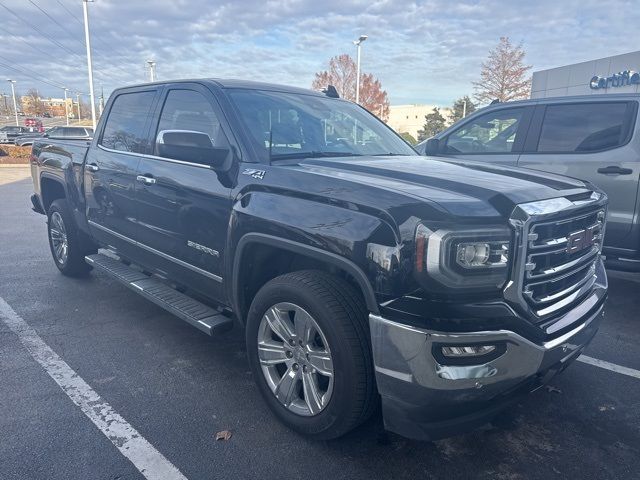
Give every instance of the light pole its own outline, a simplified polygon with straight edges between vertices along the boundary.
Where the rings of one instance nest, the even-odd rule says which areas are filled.
[[[19,126],[18,116],[16,98],[14,84],[15,86],[16,81],[11,79],[7,79],[8,82],[10,82],[11,86],[13,101],[14,111],[16,126]]]
[[[78,116],[78,120],[81,121],[81,115],[80,98],[81,94],[79,91],[77,94],[77,102]]]
[[[68,103],[68,99],[67,94],[68,88],[64,87],[64,99],[65,109],[66,125],[69,126],[69,118]]]
[[[360,68],[361,48],[361,44],[369,37],[366,35],[361,35],[358,39],[352,42],[357,46],[357,67],[356,90],[356,100],[355,98],[356,103],[359,103],[360,79]]]
[[[94,93],[93,78],[91,51],[89,29],[88,11],[87,4],[94,1],[92,0],[83,0],[84,30],[85,28],[85,38],[87,57],[87,63],[89,80],[90,96],[91,106],[92,124],[94,131],[96,127],[96,114]]]
[[[154,82],[156,78],[155,72],[156,62],[152,60],[147,60],[147,62],[145,62],[149,65],[150,77],[150,82]]]

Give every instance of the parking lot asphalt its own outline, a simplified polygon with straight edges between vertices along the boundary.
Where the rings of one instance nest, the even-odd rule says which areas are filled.
[[[379,416],[338,441],[312,442],[286,429],[273,417],[260,397],[248,368],[242,332],[237,329],[217,338],[210,338],[98,272],[79,280],[60,276],[51,259],[46,238],[45,217],[31,211],[28,198],[33,189],[27,168],[0,168],[0,299],[4,300],[71,369],[188,479],[282,478],[303,479],[358,479],[415,478],[544,479],[557,478],[604,479],[640,478],[640,379],[578,361],[553,381],[550,388],[539,389],[499,416],[493,426],[465,435],[435,442],[414,442],[392,434],[383,434]],[[145,477],[90,420],[46,372],[7,324],[0,320],[0,479],[137,479]],[[586,353],[590,357],[640,371],[640,276],[611,274],[606,320]],[[228,441],[214,440],[220,430],[233,431]]]

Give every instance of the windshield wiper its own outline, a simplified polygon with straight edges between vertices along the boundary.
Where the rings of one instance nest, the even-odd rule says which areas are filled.
[[[271,155],[271,160],[303,159],[308,158],[319,158],[342,157],[346,157],[363,156],[360,154],[349,152],[315,151],[308,151],[306,152],[296,152],[279,154],[275,154]]]
[[[391,152],[387,153],[383,153],[373,154],[370,156],[409,156],[411,155],[400,153],[396,153]]]

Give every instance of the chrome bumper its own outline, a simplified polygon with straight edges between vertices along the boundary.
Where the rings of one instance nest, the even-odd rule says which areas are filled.
[[[374,361],[378,390],[382,397],[383,411],[386,428],[407,437],[432,440],[466,431],[487,422],[501,408],[518,394],[533,390],[546,382],[575,359],[595,335],[603,315],[602,305],[583,322],[568,332],[543,344],[536,344],[513,332],[505,330],[464,333],[447,333],[420,329],[392,321],[373,314],[369,316]],[[472,344],[500,344],[505,350],[497,357],[479,364],[465,365],[445,365],[434,356],[435,351],[445,345],[467,345]]]

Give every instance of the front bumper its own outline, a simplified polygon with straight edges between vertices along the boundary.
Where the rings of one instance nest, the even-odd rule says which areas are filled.
[[[377,385],[382,401],[385,428],[409,438],[424,440],[434,440],[471,430],[491,420],[498,412],[521,394],[534,390],[548,381],[577,358],[596,333],[603,315],[603,306],[601,304],[569,331],[551,340],[537,344],[510,330],[485,331],[462,333],[446,333],[413,327],[371,314],[369,318]],[[435,352],[444,345],[470,345],[475,344],[499,344],[504,351],[500,356],[472,365],[444,365],[443,363],[456,363],[436,359]]]

